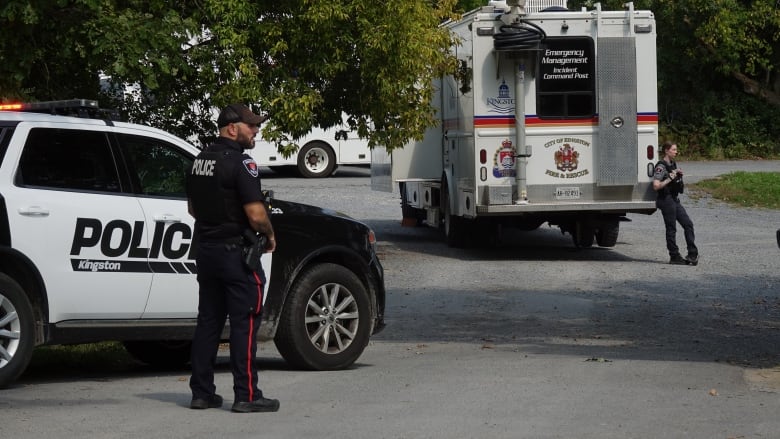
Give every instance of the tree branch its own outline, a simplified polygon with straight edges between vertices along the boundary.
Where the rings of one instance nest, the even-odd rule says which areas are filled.
[[[774,92],[763,86],[757,81],[752,79],[740,72],[735,72],[731,75],[740,82],[743,86],[744,91],[749,94],[757,97],[777,107],[780,107],[780,94]]]

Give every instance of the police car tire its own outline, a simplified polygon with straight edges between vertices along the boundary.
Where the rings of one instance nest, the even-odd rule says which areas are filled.
[[[335,169],[336,165],[336,161],[335,154],[330,146],[323,142],[312,142],[302,147],[298,155],[298,171],[303,177],[310,178],[321,178],[330,176]],[[315,154],[324,160],[324,167],[320,170],[315,171],[311,170],[308,161],[309,154]]]
[[[35,341],[34,327],[34,315],[32,305],[20,285],[6,274],[0,273],[0,388],[5,388],[17,378],[26,368],[31,360]],[[18,334],[18,338],[9,336],[9,334]]]
[[[152,366],[162,368],[176,368],[185,365],[190,359],[192,342],[190,341],[172,340],[171,341],[159,340],[149,340],[145,341],[127,341],[123,342],[124,347],[135,359]]]
[[[372,327],[371,307],[370,298],[364,286],[353,272],[340,265],[329,263],[321,263],[305,269],[292,287],[281,314],[274,342],[282,357],[293,367],[310,370],[337,370],[346,368],[353,364],[361,354],[368,343]],[[319,308],[329,313],[326,295],[337,294],[335,304],[345,306],[338,310],[343,314],[357,315],[356,322],[354,318],[344,319],[324,317]],[[334,332],[338,326],[333,323],[338,323],[345,329],[355,334],[350,341],[344,332],[339,332],[342,342],[349,342],[340,348],[335,342]],[[329,332],[329,352],[324,352],[320,344],[323,340],[323,329]],[[308,305],[315,304],[316,308]]]

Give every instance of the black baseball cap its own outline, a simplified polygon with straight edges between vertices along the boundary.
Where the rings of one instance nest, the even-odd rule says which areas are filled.
[[[254,113],[245,105],[238,103],[227,105],[221,112],[218,117],[217,122],[218,127],[221,128],[231,123],[243,122],[249,125],[259,125],[270,117],[267,115],[259,115]]]

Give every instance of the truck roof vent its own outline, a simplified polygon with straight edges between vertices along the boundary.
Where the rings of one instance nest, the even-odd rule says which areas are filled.
[[[526,4],[525,9],[527,13],[545,12],[554,11],[567,11],[567,0],[526,0]]]
[[[555,11],[567,11],[567,0],[526,0],[524,8],[526,14],[531,13]],[[509,12],[510,8],[508,5],[506,0],[490,0],[487,5],[493,7],[498,12]]]

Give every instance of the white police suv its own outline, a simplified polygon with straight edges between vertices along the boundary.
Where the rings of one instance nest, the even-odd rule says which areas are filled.
[[[185,364],[189,360],[190,342],[196,322],[198,290],[193,250],[193,221],[187,212],[184,180],[199,149],[176,137],[150,127],[114,121],[92,101],[74,100],[0,107],[0,207],[0,388],[9,385],[26,369],[36,345],[83,343],[110,340],[122,341],[130,353],[142,361],[157,365]],[[348,367],[360,356],[372,334],[382,329],[385,298],[383,271],[375,252],[375,235],[366,225],[334,212],[281,200],[271,200],[271,213],[279,248],[272,254],[264,254],[267,277],[263,322],[257,338],[273,340],[282,356],[295,367],[328,371]]]

